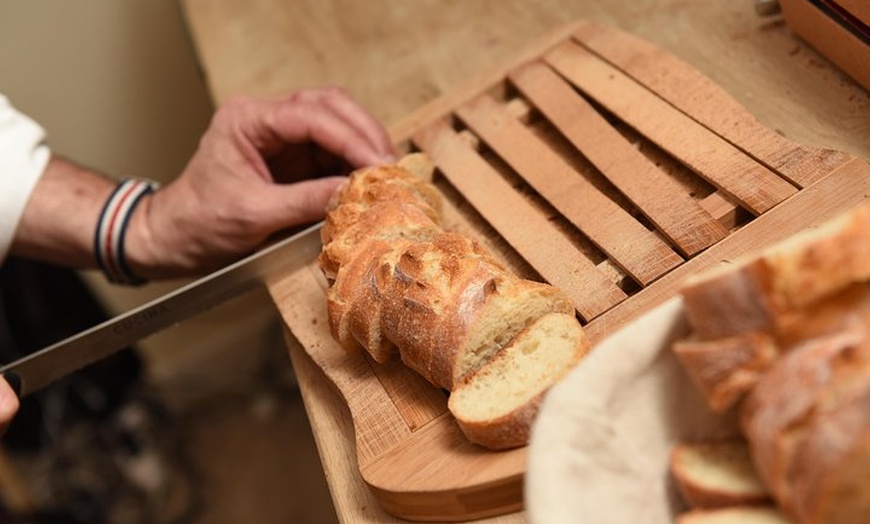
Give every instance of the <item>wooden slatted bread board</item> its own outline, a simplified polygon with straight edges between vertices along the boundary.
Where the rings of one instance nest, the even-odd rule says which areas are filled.
[[[448,227],[475,237],[497,252],[521,275],[557,285],[570,296],[591,340],[597,341],[674,295],[684,277],[755,250],[822,222],[870,196],[870,166],[865,160],[837,151],[809,148],[792,142],[761,125],[726,93],[682,61],[635,37],[597,23],[583,21],[551,34],[511,62],[425,107],[391,131],[401,150],[427,152],[437,165],[436,184],[445,196]],[[270,282],[270,292],[290,331],[345,400],[354,424],[358,471],[384,509],[398,517],[426,521],[464,521],[521,510],[526,449],[492,452],[468,443],[446,409],[446,395],[397,362],[379,366],[361,353],[347,354],[331,339],[326,316],[326,282],[313,261],[309,268]]]

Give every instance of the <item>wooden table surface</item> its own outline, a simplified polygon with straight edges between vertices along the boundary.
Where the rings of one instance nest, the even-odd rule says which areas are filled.
[[[759,19],[750,0],[735,2],[695,2],[683,0],[538,0],[533,2],[518,0],[372,0],[364,2],[346,0],[183,0],[182,5],[213,100],[219,104],[235,93],[278,94],[309,86],[342,85],[394,131],[408,125],[406,120],[415,110],[516,55],[542,35],[579,18],[595,19],[631,32],[686,61],[726,90],[765,126],[806,145],[837,149],[870,159],[870,98],[864,90],[792,34],[779,16]],[[352,426],[345,405],[299,346],[288,336],[291,355],[340,521],[345,522],[397,522],[378,508],[355,469]],[[488,520],[492,522],[525,522],[523,513]]]

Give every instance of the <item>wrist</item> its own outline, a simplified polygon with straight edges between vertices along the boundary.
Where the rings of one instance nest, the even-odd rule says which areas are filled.
[[[189,224],[175,213],[182,204],[169,196],[168,188],[153,192],[144,196],[131,215],[125,245],[125,254],[127,263],[133,274],[144,279],[162,279],[184,277],[196,274],[197,267],[195,254],[197,247],[184,232],[190,228]]]
[[[151,275],[146,270],[149,258],[146,254],[154,251],[150,248],[149,236],[134,233],[142,230],[136,217],[142,215],[141,210],[149,204],[149,197],[157,186],[154,182],[136,179],[125,179],[119,183],[109,196],[101,209],[94,237],[94,252],[97,263],[109,280],[115,283],[134,285],[144,284]]]

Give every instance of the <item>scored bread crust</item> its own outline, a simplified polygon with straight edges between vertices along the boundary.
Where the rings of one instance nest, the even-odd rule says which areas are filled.
[[[357,256],[339,269],[340,278],[336,276],[335,283],[330,288],[327,295],[327,308],[329,324],[333,336],[344,348],[353,350],[366,348],[376,362],[386,362],[394,352],[394,345],[384,337],[380,329],[380,320],[382,313],[382,298],[391,282],[383,277],[396,262],[404,248],[411,244],[407,240],[399,239],[387,241],[375,238],[362,243],[357,250]]]
[[[465,236],[443,230],[441,223],[441,199],[436,187],[407,169],[429,176],[433,167],[419,156],[409,156],[396,165],[356,170],[332,197],[321,235],[324,246],[317,261],[328,281],[327,310],[332,336],[347,350],[365,350],[376,362],[384,362],[398,352],[403,363],[437,386],[450,391],[490,365],[490,361],[521,332],[542,317],[555,313],[569,315],[580,330],[573,303],[563,292],[550,285],[521,278],[509,271],[504,264],[477,242]],[[513,416],[491,423],[488,431],[494,434],[512,425],[523,426],[526,440],[539,400],[533,399]],[[567,370],[554,370],[548,387]],[[526,444],[514,438],[511,445]]]
[[[494,300],[498,288],[511,277],[500,265],[483,257],[473,256],[474,251],[456,251],[457,247],[464,244],[466,240],[452,234],[445,234],[430,242],[416,244],[404,251],[394,270],[392,292],[385,300],[384,332],[399,346],[402,361],[437,386],[452,390],[458,371],[455,367],[465,338],[488,302]]]
[[[318,260],[320,266],[327,278],[334,280],[340,267],[352,261],[357,254],[361,245],[372,238],[386,241],[403,239],[422,240],[431,239],[441,233],[441,229],[437,222],[432,220],[419,206],[400,201],[383,201],[364,205],[352,203],[340,206],[328,214],[323,226],[321,234],[324,245]]]
[[[384,301],[383,331],[399,348],[403,362],[420,373],[435,385],[450,390],[535,319],[549,312],[573,313],[573,306],[564,294],[551,286],[515,277],[477,243],[458,234],[445,232],[431,242],[416,243],[404,251],[393,272],[393,286]],[[481,337],[486,346],[481,346]],[[491,336],[480,336],[492,332]]]

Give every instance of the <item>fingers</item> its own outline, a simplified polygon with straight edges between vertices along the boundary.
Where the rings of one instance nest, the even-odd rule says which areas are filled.
[[[19,400],[16,394],[5,378],[0,377],[0,436],[5,432],[19,408]]]
[[[363,136],[367,138],[371,145],[385,157],[393,157],[394,149],[388,133],[378,120],[362,106],[354,100],[344,90],[329,89],[319,91],[320,100],[333,110],[339,117],[357,130]]]
[[[376,138],[362,133],[343,116],[320,104],[290,104],[280,107],[275,124],[275,133],[284,140],[290,142],[313,142],[332,154],[345,159],[355,167],[380,164],[391,161],[391,155],[383,151],[383,146],[375,146]]]
[[[278,153],[289,144],[314,143],[330,153],[344,159],[354,167],[394,162],[394,151],[387,132],[374,116],[341,89],[317,89],[300,91],[280,99],[264,100],[245,98],[234,99],[225,106],[228,113],[238,112],[244,115],[243,128],[255,147],[266,156]]]
[[[261,195],[259,210],[266,215],[264,220],[269,222],[272,228],[277,230],[301,224],[314,222],[323,218],[330,198],[345,179],[344,177],[328,177],[317,179],[313,179],[286,185],[272,187]]]

